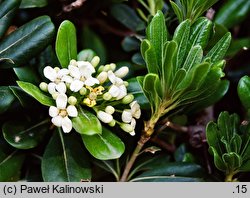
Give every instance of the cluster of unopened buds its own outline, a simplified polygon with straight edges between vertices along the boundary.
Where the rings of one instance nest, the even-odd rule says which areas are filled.
[[[51,106],[49,109],[49,114],[52,118],[51,120],[54,125],[58,127],[61,127],[66,134],[72,130],[72,122],[70,118],[78,116],[78,110],[84,106],[91,108],[96,112],[98,119],[104,123],[108,124],[112,127],[119,123],[120,128],[134,136],[135,134],[136,119],[139,119],[141,115],[140,107],[137,101],[134,101],[134,96],[127,93],[127,89],[128,83],[122,79],[128,74],[129,69],[126,65],[116,70],[116,64],[113,63],[99,66],[96,72],[96,68],[99,63],[100,59],[97,55],[90,61],[81,61],[71,60],[67,68],[63,68],[61,69],[57,67],[53,68],[50,66],[46,66],[43,71],[46,78],[50,80],[48,84],[43,81],[40,85],[40,89],[50,94],[55,101],[56,106]]]

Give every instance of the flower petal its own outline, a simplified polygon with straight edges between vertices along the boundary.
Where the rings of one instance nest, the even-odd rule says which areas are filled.
[[[67,116],[63,118],[62,121],[62,128],[65,133],[69,133],[72,129],[72,122]]]
[[[127,90],[125,85],[121,85],[120,87],[119,85],[119,93],[116,99],[116,100],[120,100],[121,99],[127,95]]]
[[[70,86],[70,90],[76,92],[77,92],[83,87],[84,83],[82,81],[78,80],[74,80],[71,84]]]
[[[78,113],[76,107],[72,105],[69,105],[67,108],[67,112],[69,116],[73,117],[77,117]]]
[[[66,75],[64,76],[60,79],[64,82],[68,83],[72,83],[73,82],[73,78],[70,76]]]
[[[87,78],[87,79],[84,83],[86,84],[84,85],[91,86],[92,86],[96,84],[99,84],[99,80],[95,78],[91,77]]]
[[[116,85],[112,85],[109,90],[108,92],[110,93],[112,97],[116,97],[120,94],[120,90]]]
[[[65,83],[61,82],[60,83],[56,85],[56,90],[60,93],[66,93],[67,88],[66,87]]]
[[[58,76],[58,77],[62,78],[64,76],[69,74],[69,70],[65,68],[61,69],[60,69],[57,74]]]
[[[115,75],[112,71],[108,71],[108,77],[111,83],[115,84],[116,82],[116,76]]]
[[[49,111],[49,115],[52,117],[56,117],[59,113],[59,109],[54,106],[50,106]]]
[[[56,91],[56,84],[54,83],[49,83],[48,86],[48,91],[51,95],[55,93]]]
[[[130,123],[132,119],[132,117],[131,110],[125,109],[122,113],[122,121],[125,123]]]
[[[54,125],[58,127],[61,127],[62,125],[62,118],[63,120],[62,116],[55,116],[57,117],[53,117],[51,120]]]
[[[69,65],[69,69],[70,73],[71,76],[77,79],[80,79],[81,75],[79,68],[75,66],[71,65]]]
[[[106,123],[110,123],[113,119],[113,116],[103,111],[99,111],[97,112],[97,116],[102,122]]]
[[[57,108],[62,109],[66,109],[67,101],[67,96],[66,95],[61,93],[61,95],[60,93],[56,99],[56,102]]]
[[[95,68],[92,66],[90,62],[84,61],[78,61],[77,64],[78,62],[78,66],[80,70],[81,74],[85,74],[86,73],[91,75],[91,74],[95,72]]]
[[[55,79],[56,81],[57,76],[57,72],[50,66],[46,66],[43,71],[45,77],[48,79],[53,82]]]

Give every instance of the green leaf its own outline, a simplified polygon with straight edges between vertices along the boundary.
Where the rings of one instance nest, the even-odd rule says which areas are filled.
[[[77,59],[77,47],[76,30],[74,24],[67,20],[64,20],[60,25],[57,33],[56,44],[56,54],[60,63],[63,68],[67,67],[72,59]]]
[[[122,47],[124,51],[129,52],[137,50],[140,48],[140,43],[138,39],[134,37],[130,36],[128,36],[124,38],[122,42]]]
[[[203,53],[202,49],[200,45],[195,45],[197,46],[193,46],[190,50],[182,67],[184,69],[188,72],[191,68],[196,66],[201,63],[201,61],[203,57]]]
[[[125,146],[121,139],[107,129],[103,127],[103,129],[102,134],[98,134],[90,136],[88,135],[82,135],[82,139],[84,144],[87,149],[91,154],[93,156],[98,159],[103,160],[115,159],[120,157],[123,153],[125,149]]]
[[[149,103],[148,99],[146,98],[141,87],[136,78],[132,78],[126,81],[129,83],[129,84],[127,88],[128,93],[133,94],[133,96],[135,97],[134,101],[135,99],[140,105],[141,109],[149,109],[150,106]]]
[[[27,66],[23,67],[13,68],[14,71],[20,81],[23,81],[31,83],[36,84],[40,83],[40,81],[39,77],[35,71],[34,68],[33,68],[29,66]]]
[[[20,66],[28,62],[32,58],[44,49],[45,49],[48,44],[52,41],[54,34],[54,26],[49,16],[41,16],[27,23],[19,28],[8,36],[9,37],[4,38],[0,44],[0,58],[7,58],[13,60],[16,66]]]
[[[78,108],[78,116],[71,119],[73,126],[73,127],[78,133],[86,135],[90,135],[101,134],[102,132],[102,126],[98,118],[93,114],[89,112],[82,109],[83,108]]]
[[[223,161],[226,165],[228,170],[235,170],[239,168],[242,164],[242,160],[240,156],[237,153],[233,152],[229,152],[231,153],[227,153],[223,154],[222,159]]]
[[[167,40],[168,33],[167,30],[163,13],[160,11],[159,10],[155,16],[154,16],[146,30],[147,39],[148,39],[151,45],[156,56],[157,63],[158,64],[153,66],[155,67],[158,65],[158,70],[161,71],[161,67],[163,67],[163,58],[164,44]]]
[[[42,175],[45,182],[79,182],[82,180],[91,180],[91,172],[90,165],[88,157],[80,144],[72,135],[67,135],[63,134],[59,128],[59,131],[55,131],[50,141],[45,150],[42,161]]]
[[[232,57],[236,55],[238,53],[243,50],[249,49],[250,47],[250,38],[241,38],[243,39],[232,40],[231,44],[226,54],[226,56],[228,56]]]
[[[180,22],[181,22],[185,19],[184,18],[182,11],[177,4],[170,0],[170,3],[175,13],[176,14],[179,21]]]
[[[27,121],[21,120],[23,121],[9,121],[5,123],[4,122],[3,129],[2,127],[4,137],[7,142],[14,147],[20,149],[30,149],[35,147],[40,143],[48,129],[48,120],[45,120],[36,124],[32,125],[26,120]]]
[[[246,76],[243,76],[238,83],[237,92],[238,90],[238,95],[240,99],[241,102],[246,110],[250,109],[250,77]]]
[[[0,180],[1,182],[5,182],[18,181],[21,174],[21,170],[22,166],[25,156],[16,150],[16,151],[13,152],[7,155],[3,153],[3,154],[0,155]],[[1,149],[0,152],[2,152]]]
[[[83,30],[82,42],[84,50],[85,49],[92,49],[96,54],[96,55],[100,57],[100,64],[104,64],[106,63],[107,55],[107,51],[104,44],[101,39],[96,33],[86,26]]]
[[[215,17],[215,23],[221,24],[227,27],[228,28],[234,27],[236,25],[240,23],[249,15],[250,11],[250,1],[242,0],[236,0],[238,1],[232,0],[228,0],[220,9],[216,14]]]
[[[137,182],[143,182],[141,181],[148,182],[154,182],[158,181],[165,182],[171,182],[198,181],[203,181],[204,176],[205,178],[205,173],[203,169],[198,165],[197,164],[181,162],[182,163],[176,162],[171,162],[173,163],[169,163],[156,167],[153,169],[146,171],[130,181]]]
[[[46,0],[22,0],[20,7],[21,8],[38,8],[45,7],[48,3],[48,1]]]
[[[21,2],[21,0],[6,0],[2,2],[0,2],[0,34],[0,38],[2,37],[7,30],[11,23],[12,19],[13,19],[18,8]]]
[[[17,81],[18,86],[22,88],[26,93],[30,95],[42,104],[46,106],[54,106],[55,102],[52,98],[44,94],[39,88],[32,84],[27,82]]]
[[[176,65],[173,71],[174,71],[174,73],[180,68],[183,62],[187,52],[186,51],[188,43],[190,31],[191,24],[190,20],[185,20],[177,27],[174,33],[173,39],[178,45],[176,60]]]
[[[0,114],[5,112],[11,105],[14,100],[15,100],[15,96],[14,96],[9,88],[10,87],[4,86],[0,86]]]
[[[225,34],[214,46],[207,54],[205,58],[211,58],[211,62],[213,63],[219,60],[223,59],[224,55],[226,54],[227,50],[230,45],[231,39],[231,33],[229,32]]]
[[[130,29],[134,31],[140,31],[144,29],[145,29],[145,23],[139,18],[134,10],[128,6],[124,4],[114,4],[111,8],[111,15],[117,20],[125,26]]]

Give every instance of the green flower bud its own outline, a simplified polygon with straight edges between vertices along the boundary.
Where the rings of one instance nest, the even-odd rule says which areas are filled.
[[[108,76],[107,72],[103,72],[105,71],[101,72],[97,77],[98,81],[99,79],[100,84],[102,84],[107,80]]]
[[[72,96],[71,95],[68,99],[68,103],[71,105],[75,105],[77,102],[77,101],[76,97]]]
[[[41,82],[39,86],[42,91],[47,92],[48,92],[48,84],[44,82]]]
[[[114,71],[116,68],[116,64],[112,63],[110,65],[110,70]]]
[[[60,93],[56,92],[52,94],[52,97],[55,101],[56,100],[59,94]]]
[[[113,114],[115,112],[115,108],[114,107],[109,105],[109,107],[108,105],[105,109],[105,112],[109,114]]]
[[[102,65],[98,68],[97,73],[101,73],[104,69],[104,66]]]
[[[131,103],[134,99],[134,96],[131,94],[129,94],[123,98],[122,101],[123,104],[127,104]]]
[[[103,99],[106,100],[111,100],[112,99],[112,95],[110,93],[106,92],[107,93],[103,94]]]
[[[130,84],[126,81],[124,81],[124,84],[127,88],[129,85]]]
[[[92,66],[95,67],[99,64],[100,60],[101,59],[97,56],[94,56],[92,60],[91,61]]]
[[[87,89],[84,87],[82,87],[79,92],[81,95],[86,95],[87,93]]]
[[[114,127],[116,125],[116,121],[113,119],[109,124],[109,126]]]
[[[70,61],[70,65],[77,66],[77,61],[73,59]]]
[[[107,72],[107,71],[111,70],[111,68],[110,64],[108,64],[104,66],[103,71]]]
[[[130,133],[134,131],[134,127],[132,125],[125,123],[121,123],[123,124],[120,124],[121,129],[126,132]]]
[[[58,67],[56,67],[53,69],[57,72],[61,71],[60,70],[60,68]]]

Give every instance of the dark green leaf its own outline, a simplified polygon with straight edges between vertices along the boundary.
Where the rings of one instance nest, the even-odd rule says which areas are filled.
[[[15,99],[15,97],[9,88],[10,87],[4,86],[0,86],[0,114],[4,112],[10,107],[12,103]]]
[[[68,135],[62,134],[59,128],[59,132],[55,132],[46,148],[42,161],[42,172],[43,178],[45,182],[79,182],[82,180],[91,180],[91,172],[89,160],[86,152],[79,143],[72,135]]]
[[[231,44],[226,54],[226,56],[228,56],[232,57],[236,55],[236,54],[242,50],[246,50],[250,48],[250,38],[241,38],[243,39],[232,40]]]
[[[116,4],[111,7],[111,13],[113,17],[125,26],[130,29],[134,31],[139,31],[145,29],[145,23],[139,18],[134,10],[128,6],[124,4]]]
[[[131,59],[133,63],[137,64],[138,65],[142,65],[144,67],[146,63],[145,62],[141,54],[142,53],[137,52],[139,53],[135,53],[132,57]]]
[[[93,114],[89,112],[82,109],[83,108],[78,108],[78,116],[71,119],[72,121],[73,127],[78,133],[86,135],[90,135],[101,134],[102,132],[102,126],[98,118]]]
[[[129,93],[133,94],[135,98],[134,100],[136,100],[140,105],[141,109],[149,109],[150,106],[149,103],[148,99],[146,98],[143,92],[141,87],[136,78],[132,78],[128,80],[129,84],[128,88],[127,86],[128,93]]]
[[[48,1],[46,0],[22,0],[20,7],[21,8],[33,8],[40,7],[38,8],[45,7],[48,3]]]
[[[150,181],[167,181],[171,182],[184,181],[202,181],[205,176],[205,172],[204,171],[199,165],[191,163],[186,163],[180,162],[182,163],[175,162],[177,163],[169,163],[156,167],[153,169],[146,171],[140,175],[130,181],[141,181],[139,182],[145,181],[149,182]]]
[[[114,134],[107,129],[103,127],[103,130],[101,135],[99,134],[90,136],[88,135],[82,135],[82,139],[85,146],[90,153],[96,158],[102,160],[106,160],[119,158],[123,153],[125,149],[124,143]]]
[[[241,166],[242,162],[242,160],[240,156],[237,153],[233,152],[229,152],[231,153],[227,153],[223,154],[222,159],[225,164],[226,164],[227,168],[227,170],[232,170],[232,171],[237,169]]]
[[[22,166],[25,156],[17,151],[15,151],[7,155],[2,153],[1,155],[0,153],[0,181],[3,182],[7,182],[18,181],[21,174],[21,170]],[[2,152],[1,149],[0,152]]]
[[[20,4],[21,0],[6,0],[2,2],[0,2],[0,34],[0,38],[2,37],[10,25],[12,20],[15,15],[16,11],[18,8]]]
[[[195,45],[197,46],[193,46],[190,50],[182,67],[184,69],[188,72],[191,68],[197,66],[197,64],[200,64],[203,57],[203,53],[202,49],[200,45]]]
[[[206,58],[210,57],[211,58],[211,62],[213,63],[219,60],[223,59],[224,55],[226,54],[227,50],[230,45],[231,39],[231,33],[229,32],[225,34],[215,45],[211,50],[207,53]]]
[[[228,28],[230,28],[240,23],[247,17],[250,12],[250,1],[242,0],[236,0],[238,1],[232,0],[230,0],[226,2],[217,13],[215,16],[215,22],[219,24],[221,24],[227,27]]]
[[[40,81],[39,77],[33,68],[29,66],[27,66],[23,67],[13,68],[14,71],[20,81],[23,81],[31,83],[36,84],[40,83]]]
[[[3,39],[0,45],[0,58],[8,58],[14,61],[16,66],[20,66],[27,62],[36,55],[40,52],[52,41],[54,33],[54,26],[51,20],[48,16],[41,16],[27,23],[12,33],[7,37]]]
[[[48,120],[43,121],[36,124],[32,125],[27,121],[21,120],[23,121],[10,121],[6,123],[4,123],[3,128],[2,127],[4,137],[7,142],[14,147],[20,149],[28,149],[36,147],[40,142],[48,130]]]
[[[92,49],[96,54],[96,55],[100,57],[100,64],[104,64],[106,63],[107,55],[107,51],[104,44],[101,39],[96,33],[86,26],[85,28],[84,26],[82,40],[84,50],[85,49]]]
[[[68,66],[70,62],[70,60],[75,59],[76,61],[77,57],[77,47],[76,30],[74,24],[67,20],[64,20],[60,25],[57,33],[56,44],[56,54],[62,67],[64,68]]]
[[[241,78],[238,84],[238,89],[237,87],[238,95],[239,97],[241,102],[245,108],[246,110],[250,109],[250,77],[246,76],[245,76]]]
[[[122,41],[122,48],[127,52],[129,52],[137,50],[140,48],[140,44],[139,40],[134,37],[128,36]]]
[[[55,103],[55,101],[50,97],[44,94],[39,88],[32,84],[27,82],[17,81],[18,86],[22,88],[26,93],[30,95],[42,104],[46,106],[53,106]]]

